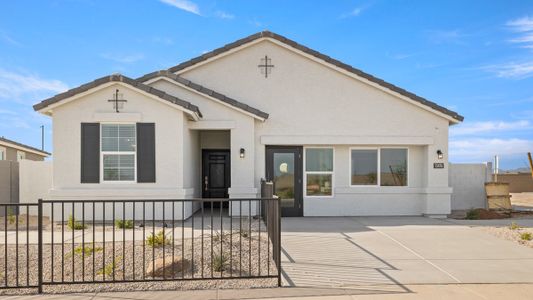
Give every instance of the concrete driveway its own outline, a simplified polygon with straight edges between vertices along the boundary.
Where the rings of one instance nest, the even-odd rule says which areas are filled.
[[[306,287],[317,289],[326,289],[331,293],[345,294],[347,290],[355,289],[372,293],[409,293],[408,285],[420,284],[509,283],[533,283],[533,249],[493,236],[476,226],[491,225],[491,221],[470,223],[466,221],[438,220],[421,217],[352,217],[316,218],[284,218],[282,240],[283,251],[282,266],[285,286]],[[533,220],[525,220],[523,225],[533,225]]]

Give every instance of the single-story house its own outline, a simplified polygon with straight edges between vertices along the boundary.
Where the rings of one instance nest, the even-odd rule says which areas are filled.
[[[448,183],[448,127],[464,120],[459,114],[275,33],[263,31],[236,41],[165,70],[153,72],[136,79],[117,74],[103,77],[35,104],[34,110],[53,118],[54,172],[50,199],[171,199],[204,198],[259,198],[261,178],[274,181],[274,193],[282,199],[282,215],[290,216],[428,215],[441,218],[450,212],[450,197],[452,190]]]
[[[0,161],[4,160],[9,161],[19,161],[24,159],[36,161],[42,161],[51,154],[43,150],[38,149],[34,147],[23,144],[6,138],[2,136],[0,139]]]

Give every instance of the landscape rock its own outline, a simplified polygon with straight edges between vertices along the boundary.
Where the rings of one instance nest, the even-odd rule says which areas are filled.
[[[183,260],[180,258],[175,257],[173,261],[173,256],[167,256],[164,258],[158,258],[152,263],[151,261],[148,265],[147,272],[147,276],[154,277],[168,277],[181,276],[183,269],[187,274],[187,271],[190,271],[190,263],[187,259]]]

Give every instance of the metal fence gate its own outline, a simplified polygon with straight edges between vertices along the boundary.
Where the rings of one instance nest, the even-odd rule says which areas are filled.
[[[44,285],[192,280],[275,278],[281,287],[281,218],[280,200],[276,198],[255,199],[200,199],[152,200],[40,200],[35,204],[0,203],[0,289],[36,288],[40,294]]]

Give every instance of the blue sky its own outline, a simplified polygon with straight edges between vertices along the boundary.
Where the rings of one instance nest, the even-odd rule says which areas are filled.
[[[267,29],[285,36],[465,115],[465,123],[451,128],[450,141],[450,161],[455,162],[478,162],[491,160],[494,154],[501,155],[501,167],[507,169],[527,166],[526,151],[533,151],[533,2],[527,1],[367,1],[247,1],[181,0],[106,1],[88,0],[52,1],[19,1],[3,1],[0,11],[0,135],[40,148],[40,125],[45,124],[47,128],[47,150],[51,150],[51,120],[32,111],[32,105],[47,97],[110,73],[119,72],[133,78],[158,69],[164,69],[250,34]]]

